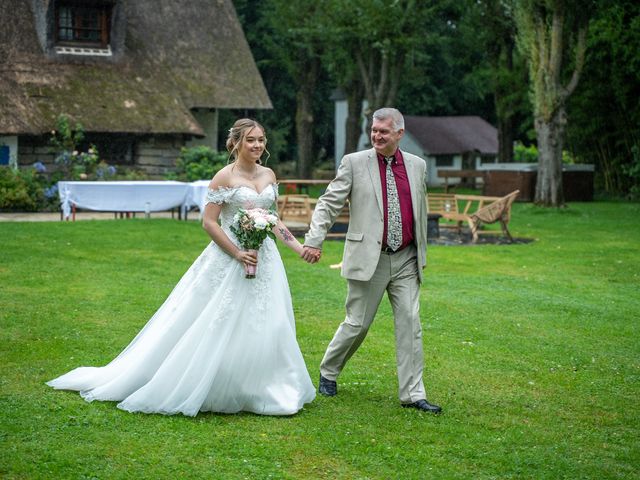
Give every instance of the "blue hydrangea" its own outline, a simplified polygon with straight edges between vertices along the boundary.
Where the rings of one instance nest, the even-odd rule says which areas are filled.
[[[43,173],[47,171],[46,167],[42,162],[38,161],[39,162],[36,162],[32,165],[35,170],[39,173]]]
[[[53,184],[51,187],[47,188],[44,190],[44,194],[47,199],[50,199],[56,197],[58,193],[58,188],[57,184]]]

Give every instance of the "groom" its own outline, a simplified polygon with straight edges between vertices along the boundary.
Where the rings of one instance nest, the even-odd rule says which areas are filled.
[[[397,109],[383,108],[374,112],[371,133],[372,149],[349,154],[343,158],[335,178],[318,201],[305,242],[302,256],[308,263],[316,263],[320,257],[322,241],[345,204],[349,199],[350,218],[343,256],[342,275],[348,282],[345,320],[340,325],[326,351],[320,366],[319,392],[329,397],[337,394],[337,378],[347,362],[363,341],[373,320],[383,295],[386,290],[394,313],[399,396],[402,406],[439,414],[442,408],[427,401],[422,378],[423,364],[422,336],[419,309],[420,284],[423,278],[422,270],[426,264],[427,219],[426,202],[426,164],[421,158],[399,150],[398,145],[404,133],[404,118]]]

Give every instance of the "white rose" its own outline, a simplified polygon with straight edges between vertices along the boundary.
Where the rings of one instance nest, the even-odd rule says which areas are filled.
[[[267,226],[268,224],[264,218],[257,218],[254,223],[255,228],[258,230],[264,230]]]

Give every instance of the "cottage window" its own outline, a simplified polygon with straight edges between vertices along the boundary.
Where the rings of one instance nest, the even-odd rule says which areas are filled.
[[[97,48],[107,48],[110,41],[110,27],[111,7],[107,5],[94,4],[89,6],[72,2],[61,2],[57,5],[56,12],[56,41],[58,45],[81,46],[85,46]]]
[[[440,155],[436,156],[436,167],[453,167],[454,165],[454,155]]]

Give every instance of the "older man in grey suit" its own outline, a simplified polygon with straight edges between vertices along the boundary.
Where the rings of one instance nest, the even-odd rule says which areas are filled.
[[[313,264],[320,258],[322,243],[340,211],[349,199],[350,218],[345,244],[341,274],[348,282],[345,320],[340,325],[328,347],[321,363],[319,393],[330,397],[337,394],[337,377],[365,338],[385,291],[390,299],[394,315],[400,405],[438,414],[442,408],[427,401],[422,377],[423,365],[422,333],[419,312],[419,298],[422,270],[426,264],[427,216],[425,199],[426,191],[426,164],[421,158],[399,150],[398,145],[404,133],[404,119],[397,109],[383,108],[374,112],[371,133],[372,149],[349,154],[343,158],[336,177],[318,201],[305,242],[302,257]]]

